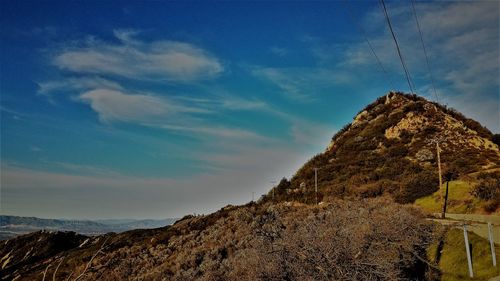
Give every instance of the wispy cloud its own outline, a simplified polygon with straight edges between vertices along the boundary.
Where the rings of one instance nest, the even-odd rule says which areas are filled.
[[[261,110],[265,110],[269,108],[268,104],[260,100],[254,99],[247,99],[241,98],[234,96],[230,96],[226,95],[226,96],[219,97],[218,102],[220,105],[222,107],[229,110],[253,110],[257,111]]]
[[[72,77],[64,79],[50,81],[38,82],[38,93],[45,96],[49,97],[56,93],[65,93],[77,91],[84,91],[94,89],[108,89],[121,90],[122,88],[119,83],[102,78],[98,77]]]
[[[208,110],[211,109],[213,111],[219,110],[242,111],[264,111],[269,109],[269,104],[261,100],[254,98],[241,98],[238,94],[234,94],[225,93],[221,94],[216,90],[214,90],[215,94],[211,97],[203,98],[176,96],[175,99],[183,102],[187,102],[191,104],[195,104],[200,107],[205,108]]]
[[[330,87],[343,83],[347,83],[351,80],[350,76],[340,72],[320,67],[308,67],[286,68],[254,67],[252,70],[252,74],[258,77],[268,80],[280,88],[284,96],[293,100],[305,102],[318,98],[318,95]]]
[[[224,67],[220,60],[203,49],[188,43],[173,41],[158,41],[146,42],[136,38],[137,31],[116,30],[114,34],[120,42],[116,44],[102,41],[94,38],[86,40],[75,46],[69,46],[57,52],[53,59],[53,64],[63,70],[79,73],[115,75],[132,79],[161,80],[183,82],[216,77],[224,71]]]
[[[91,165],[79,164],[67,162],[54,161],[42,160],[41,163],[49,169],[54,170],[59,170],[70,175],[88,176],[103,177],[115,177],[122,175],[118,172],[108,168],[100,167],[95,165]],[[18,167],[12,163],[8,163],[5,167],[12,168],[22,168],[22,166]]]
[[[121,121],[142,121],[159,116],[165,115],[171,111],[168,104],[161,99],[153,96],[137,94],[127,94],[117,90],[99,89],[86,92],[79,96],[79,100],[89,103],[92,109],[99,114],[99,118],[102,122]]]
[[[290,51],[286,48],[278,47],[275,46],[270,48],[270,52],[278,56],[282,57],[288,55]]]
[[[44,150],[39,147],[34,145],[32,145],[31,147],[30,145],[30,150],[34,152],[40,152]]]
[[[116,90],[100,89],[96,89],[81,94],[78,99],[89,104],[94,111],[98,114],[100,121],[104,123],[121,122],[129,122],[144,126],[165,129],[173,132],[185,134],[199,138],[204,138],[207,136],[220,139],[236,139],[248,141],[272,141],[272,139],[246,129],[225,127],[221,125],[208,123],[202,119],[194,117],[193,114],[215,114],[217,111],[211,111],[204,100],[198,101],[202,105],[193,104],[187,106],[172,99],[152,95],[140,94],[131,94]],[[230,104],[226,104],[221,100],[212,102],[212,109],[217,108],[228,108],[232,110],[239,109],[256,108],[259,104],[243,100],[228,101]]]
[[[238,139],[244,141],[250,142],[261,141],[272,142],[272,139],[248,130],[235,128],[231,128],[219,126],[211,126],[211,127],[199,125],[197,127],[195,124],[185,125],[156,124],[155,124],[147,124],[149,125],[175,131],[189,133],[193,135],[200,135],[216,137],[222,139]]]

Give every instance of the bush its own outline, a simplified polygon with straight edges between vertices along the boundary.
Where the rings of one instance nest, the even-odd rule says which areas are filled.
[[[344,133],[348,131],[350,129],[351,125],[351,123],[350,123],[346,125],[345,125],[336,133],[335,134],[332,138],[332,141],[334,141],[340,136]]]
[[[396,201],[402,203],[413,203],[417,199],[429,195],[433,193],[439,189],[439,179],[437,173],[433,171],[429,170],[425,170],[421,172],[411,175],[407,175],[404,180],[401,184],[401,191],[396,196]]]
[[[494,173],[481,173],[478,177],[479,183],[475,186],[471,192],[471,194],[477,198],[484,200],[491,200],[500,201],[500,178],[498,174]]]
[[[226,262],[228,271],[208,280],[379,280],[423,280],[427,267],[419,258],[425,257],[425,249],[433,237],[431,223],[425,223],[421,216],[411,208],[397,205],[386,199],[379,199],[373,200],[362,200],[355,202],[337,200],[326,206],[313,212],[303,207],[296,208],[288,214],[280,212],[278,208],[270,208],[270,213],[262,215],[262,219],[257,218],[254,227],[257,236],[250,242],[251,247],[238,252]]]
[[[382,195],[384,191],[382,186],[377,183],[373,183],[371,184],[367,184],[360,187],[356,190],[356,193],[360,195],[361,197],[366,198],[376,197]]]
[[[400,144],[394,146],[389,149],[388,153],[390,157],[397,158],[401,158],[406,157],[409,151],[408,148],[404,145],[400,143]]]
[[[282,178],[276,188],[277,190],[282,191],[286,190],[286,189],[290,188],[291,184],[289,180],[284,177],[285,178]]]
[[[497,144],[496,145],[500,146],[500,134],[494,134],[491,139],[493,143]]]
[[[490,213],[495,212],[498,208],[500,204],[500,202],[497,200],[488,200],[483,206],[483,207],[485,211]]]

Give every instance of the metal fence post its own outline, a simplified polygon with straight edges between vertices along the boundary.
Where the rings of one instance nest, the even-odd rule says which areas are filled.
[[[490,246],[491,250],[493,266],[496,267],[496,256],[494,243],[493,232],[493,228],[491,222],[488,222],[488,230]]]
[[[473,277],[473,272],[471,256],[469,244],[467,230],[466,224],[463,225],[464,235],[464,239],[466,251],[467,258],[469,271],[469,275],[472,279]]]

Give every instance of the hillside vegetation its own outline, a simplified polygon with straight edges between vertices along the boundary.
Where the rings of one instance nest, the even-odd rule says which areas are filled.
[[[494,143],[496,136],[477,122],[464,116],[456,111],[426,100],[418,96],[399,93],[390,93],[379,98],[360,112],[351,124],[347,125],[335,135],[326,151],[315,156],[301,167],[290,180],[284,179],[275,188],[275,197],[281,201],[297,201],[311,204],[315,201],[314,184],[314,168],[318,168],[318,178],[319,200],[328,201],[335,197],[347,198],[372,197],[388,194],[400,203],[412,203],[419,198],[431,195],[439,189],[436,148],[437,141],[441,150],[441,159],[444,181],[446,175],[456,178],[467,179],[472,185],[476,185],[478,177],[470,175],[500,167],[500,153],[498,144]],[[474,195],[480,205],[489,200],[497,202],[500,200],[499,194],[487,197]],[[493,182],[490,189],[500,189],[499,182]],[[488,211],[494,211],[498,206],[491,202]],[[263,200],[270,200],[272,195],[271,191]]]
[[[339,200],[319,206],[300,204],[251,204],[240,207],[228,207],[208,216],[187,217],[168,227],[154,231],[132,232],[95,238],[81,246],[26,265],[11,260],[3,269],[2,274],[4,281],[19,275],[19,280],[35,280],[47,269],[47,276],[56,275],[60,280],[81,274],[93,254],[98,253],[91,266],[80,280],[400,280],[404,279],[421,280],[432,271],[424,261],[426,248],[434,242],[435,225],[425,220],[420,212],[409,206],[400,206],[387,199],[382,198],[357,201],[347,201]],[[7,255],[10,250],[9,244],[17,242],[9,240],[0,251],[0,257]]]
[[[351,123],[338,132],[327,149],[304,164],[290,180],[284,179],[259,201],[240,206],[229,206],[209,215],[184,217],[171,226],[90,237],[67,233],[38,232],[0,242],[0,280],[47,280],[334,280],[460,280],[464,275],[462,264],[463,241],[455,229],[442,228],[438,223],[426,219],[428,212],[440,211],[440,195],[437,172],[436,141],[440,144],[444,181],[450,181],[449,209],[458,212],[497,212],[500,200],[500,155],[497,136],[479,124],[455,111],[413,95],[391,93],[378,99],[360,112]],[[485,259],[476,259],[479,277],[485,278],[496,275],[496,269],[488,268]],[[487,248],[484,239],[471,234],[475,255],[485,255]],[[314,168],[318,168],[319,204],[315,204]]]

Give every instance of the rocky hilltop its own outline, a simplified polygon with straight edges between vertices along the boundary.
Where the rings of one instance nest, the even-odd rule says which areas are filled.
[[[391,195],[398,203],[410,203],[421,197],[429,195],[437,191],[439,187],[437,156],[437,144],[439,144],[443,175],[453,179],[466,178],[471,182],[475,182],[475,173],[496,172],[500,166],[500,152],[496,137],[486,128],[455,110],[427,100],[418,96],[392,92],[381,97],[358,113],[351,124],[346,125],[333,138],[326,151],[315,156],[302,167],[289,181],[284,178],[274,190],[278,200],[285,201],[293,200],[308,203],[315,202],[314,181],[314,168],[318,168],[318,180],[319,200],[327,201],[337,197],[373,197],[385,194]],[[273,197],[271,191],[266,198]]]

